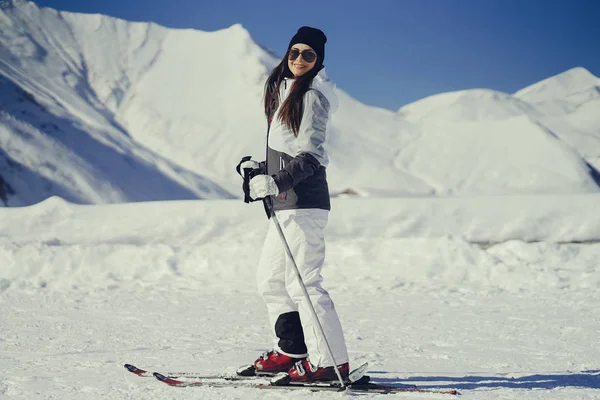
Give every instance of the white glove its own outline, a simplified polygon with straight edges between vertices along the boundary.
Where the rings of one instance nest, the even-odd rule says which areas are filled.
[[[252,160],[248,160],[240,164],[240,168],[243,172],[244,169],[252,169],[252,170],[256,169],[260,169],[260,164],[256,161]]]
[[[257,175],[251,179],[249,183],[250,189],[250,197],[253,199],[257,199],[266,197],[270,195],[275,195],[275,196],[279,194],[279,190],[275,181],[273,177],[268,175]]]

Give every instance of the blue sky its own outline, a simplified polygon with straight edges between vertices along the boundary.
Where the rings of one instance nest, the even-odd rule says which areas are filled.
[[[393,110],[418,99],[440,92],[481,87],[511,92],[576,66],[582,66],[600,77],[600,0],[374,0],[350,1],[304,0],[293,2],[257,0],[103,0],[34,0],[37,4],[67,11],[105,14],[133,21],[152,21],[172,28],[190,28],[212,31],[240,23],[249,31],[255,41],[282,55],[291,37],[300,26],[307,25],[321,28],[328,36],[325,62],[329,74],[339,87],[364,103]]]

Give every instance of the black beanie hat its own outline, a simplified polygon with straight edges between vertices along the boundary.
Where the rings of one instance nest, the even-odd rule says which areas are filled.
[[[305,44],[309,46],[315,51],[319,58],[318,61],[322,64],[324,59],[325,53],[325,43],[327,42],[327,38],[325,34],[319,29],[306,26],[302,26],[293,37],[290,42],[288,49],[289,50],[294,44],[301,43]]]

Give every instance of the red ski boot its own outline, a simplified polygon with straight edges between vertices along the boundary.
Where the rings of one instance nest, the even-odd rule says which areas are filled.
[[[288,374],[292,382],[320,382],[325,381],[340,382],[333,366],[327,367],[314,367],[307,359],[296,363],[288,372]],[[349,373],[349,363],[345,363],[338,366],[339,371],[342,378],[345,382],[348,381]]]
[[[293,358],[288,356],[277,352],[275,349],[265,353],[253,363],[256,370],[256,374],[260,374],[262,373],[269,374],[273,374],[281,372],[287,372],[293,367],[295,363],[300,361],[303,359]]]

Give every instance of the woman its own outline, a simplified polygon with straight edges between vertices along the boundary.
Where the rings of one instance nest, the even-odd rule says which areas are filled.
[[[327,223],[330,203],[326,174],[328,159],[325,146],[330,115],[337,107],[337,98],[334,93],[334,85],[327,77],[323,64],[327,38],[322,31],[309,27],[301,27],[291,40],[284,58],[272,71],[265,86],[264,107],[269,126],[267,137],[267,160],[261,164],[253,160],[244,161],[239,165],[246,171],[252,171],[246,195],[255,200],[264,198],[267,209],[275,212],[298,267],[343,379],[347,379],[349,371],[348,357],[342,329],[337,313],[327,291],[323,289],[321,271],[325,256],[324,230]],[[253,365],[257,374],[288,372],[292,381],[307,382],[337,380],[334,363],[315,323],[301,288],[274,224],[270,225],[262,251],[257,273],[259,290],[265,301],[276,338],[274,349],[263,354]]]

